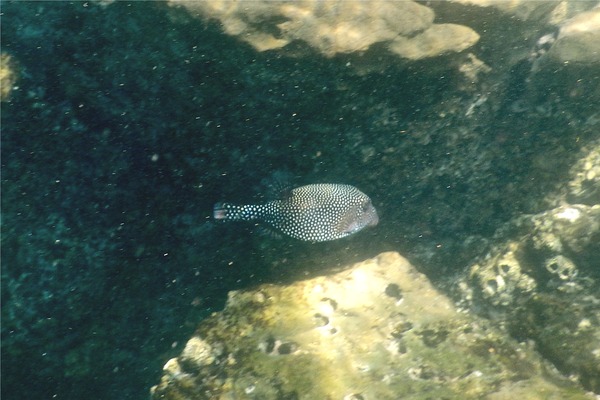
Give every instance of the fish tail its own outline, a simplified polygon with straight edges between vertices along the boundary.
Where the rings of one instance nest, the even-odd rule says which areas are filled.
[[[230,205],[226,203],[219,202],[214,205],[213,211],[213,215],[214,219],[219,220],[224,220],[229,219],[229,210],[231,207]]]
[[[216,220],[252,220],[260,218],[260,215],[257,211],[257,207],[252,205],[235,205],[228,203],[219,202],[214,205],[213,212],[213,218]]]

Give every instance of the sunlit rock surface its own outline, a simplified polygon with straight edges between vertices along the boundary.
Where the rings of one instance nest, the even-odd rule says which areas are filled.
[[[529,33],[516,31],[516,35],[529,36],[539,34],[553,26],[561,30],[557,38],[552,36],[550,56],[558,61],[595,62],[600,61],[600,11],[593,1],[537,1],[461,0],[425,5],[412,1],[330,1],[324,2],[315,0],[293,1],[259,1],[245,2],[219,1],[203,2],[183,0],[170,0],[174,4],[181,5],[189,10],[192,14],[205,19],[217,19],[227,33],[247,42],[260,51],[281,48],[296,40],[304,41],[325,56],[363,51],[375,44],[382,43],[393,53],[409,60],[416,60],[466,50],[479,41],[481,35],[488,32],[477,32],[468,21],[477,21],[480,8],[492,8],[530,22]],[[465,24],[447,23],[465,20]]]
[[[520,19],[534,21],[546,20],[551,23],[559,23],[579,13],[587,10],[595,5],[595,1],[582,1],[564,0],[560,1],[552,0],[540,0],[536,1],[524,0],[452,0],[453,3],[457,3],[482,7],[492,7],[508,14],[513,15]]]
[[[588,398],[583,392],[573,387],[553,373],[527,345],[517,343],[487,322],[460,311],[405,259],[395,253],[384,253],[377,257],[355,265],[339,273],[294,283],[288,286],[263,285],[254,290],[231,292],[224,310],[204,320],[179,357],[166,363],[160,384],[152,389],[153,399],[348,399],[505,398],[516,393],[522,398],[577,399]]]
[[[12,88],[16,81],[16,73],[14,64],[10,56],[6,53],[0,53],[0,101],[4,102],[8,100],[11,92]]]
[[[433,22],[435,16],[432,9],[413,1],[402,1],[394,2],[379,0],[366,2],[362,1],[318,1],[314,0],[294,1],[262,1],[242,2],[218,1],[204,2],[171,0],[175,3],[182,5],[198,16],[218,19],[228,34],[237,36],[261,51],[282,47],[295,40],[302,40],[326,56],[367,50],[374,43],[386,42],[392,52],[409,59],[418,59],[450,52],[462,51],[479,41],[479,35],[467,26],[452,24],[438,24]]]
[[[456,3],[485,7],[492,7],[523,20],[531,22],[531,27],[540,31],[553,26],[559,30],[557,37],[550,36],[542,37],[542,44],[551,45],[547,55],[558,62],[576,62],[593,63],[600,62],[600,3],[596,1],[539,1],[517,0],[512,1],[500,0],[452,0]]]
[[[563,189],[563,193],[559,194],[559,201],[571,204],[582,204],[591,205],[600,204],[600,138],[596,143],[586,147],[581,158],[571,170],[571,178],[568,183]],[[598,124],[600,121],[600,114],[595,114],[586,122],[592,124]]]
[[[561,24],[559,34],[556,41],[552,46],[549,52],[550,56],[562,62],[575,62],[596,63],[600,62],[600,7],[596,7],[595,9],[585,12],[579,14]]]

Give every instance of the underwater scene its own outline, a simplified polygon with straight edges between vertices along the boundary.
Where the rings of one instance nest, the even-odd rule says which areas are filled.
[[[455,0],[441,1],[381,0],[5,1],[0,2],[1,188],[1,399],[263,400],[600,399],[600,1]]]

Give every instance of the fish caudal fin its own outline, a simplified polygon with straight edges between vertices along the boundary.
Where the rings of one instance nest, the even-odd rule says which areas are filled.
[[[228,204],[219,202],[214,205],[213,212],[213,218],[217,220],[221,220],[228,219],[229,209]]]

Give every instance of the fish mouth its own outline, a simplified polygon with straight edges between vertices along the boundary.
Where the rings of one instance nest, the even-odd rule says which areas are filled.
[[[376,226],[378,224],[379,220],[378,214],[375,212],[374,212],[372,217],[368,224],[368,226]]]

